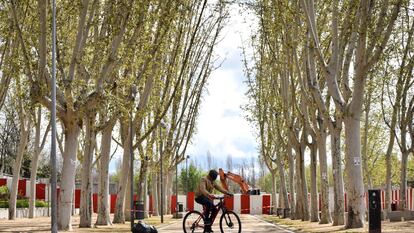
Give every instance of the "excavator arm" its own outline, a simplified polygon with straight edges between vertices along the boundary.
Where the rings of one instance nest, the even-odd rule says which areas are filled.
[[[227,190],[228,192],[228,186],[227,179],[228,179],[236,183],[240,186],[241,189],[243,194],[250,194],[250,192],[251,188],[241,176],[230,172],[225,173],[221,167],[219,170],[220,180],[223,188]]]

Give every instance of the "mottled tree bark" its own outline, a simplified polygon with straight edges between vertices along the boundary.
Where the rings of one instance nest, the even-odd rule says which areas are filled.
[[[81,176],[82,177],[81,184],[80,212],[80,221],[79,228],[90,228],[92,225],[92,213],[93,209],[92,204],[92,168],[93,158],[96,140],[95,117],[95,113],[90,116],[86,117],[85,139],[85,150],[83,153]]]
[[[129,124],[127,120],[121,123],[121,129],[123,149],[124,150],[123,154],[121,176],[118,189],[116,203],[114,216],[113,223],[125,223],[125,213],[124,215],[125,204],[126,190],[128,189],[128,185],[130,166],[130,146]]]
[[[114,122],[105,127],[102,132],[101,145],[101,152],[99,160],[99,180],[98,187],[99,185],[98,198],[98,215],[97,220],[95,224],[98,225],[112,225],[110,217],[110,209],[109,202],[110,204],[109,191],[109,168],[110,156],[112,137],[112,131],[114,126]]]
[[[13,173],[12,182],[10,194],[9,204],[8,213],[9,211],[8,219],[10,220],[14,220],[16,216],[16,206],[18,191],[18,187],[20,176],[20,171],[24,154],[26,150],[27,142],[28,144],[28,139],[30,132],[30,124],[24,115],[20,114],[20,139],[18,147],[15,162],[14,160]]]
[[[311,193],[311,201],[310,205],[311,209],[310,214],[310,221],[313,222],[319,222],[318,199],[317,178],[317,146],[316,142],[313,142],[310,146],[311,152],[310,157],[311,155],[310,169],[311,167],[311,174],[310,178],[311,182],[311,189],[310,187]]]
[[[158,181],[156,172],[152,172],[151,187],[151,192],[153,204],[153,216],[158,216],[159,209],[158,205],[159,201],[158,194]]]
[[[321,216],[319,222],[319,223],[323,224],[330,223],[331,221],[331,214],[329,208],[329,190],[327,162],[326,145],[326,141],[327,135],[325,131],[322,131],[319,137],[317,142],[318,146],[318,151],[320,166],[320,180],[321,186],[320,190]]]
[[[342,128],[342,122],[338,119],[336,120],[334,129],[331,133],[331,152],[333,173],[334,189],[334,210],[332,218],[333,218],[333,226],[340,225],[344,225],[345,221],[344,210],[344,191],[342,170],[341,147],[341,140],[340,136]]]
[[[76,171],[76,159],[78,144],[78,139],[80,128],[75,119],[70,119],[65,125],[65,135],[64,152],[63,156],[64,158],[63,163],[62,178],[60,188],[60,193],[58,203],[58,229],[66,231],[67,230],[72,230],[71,219],[71,215],[72,205],[74,193],[75,175]]]
[[[287,149],[287,153],[289,160],[289,182],[290,202],[290,218],[293,220],[297,218],[296,215],[296,211],[295,213],[296,208],[295,205],[296,201],[294,185],[295,181],[295,171],[294,173],[295,163],[294,158],[292,154],[292,149],[289,145]]]

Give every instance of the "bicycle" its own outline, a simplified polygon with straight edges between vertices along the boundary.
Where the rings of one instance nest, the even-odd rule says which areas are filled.
[[[228,210],[225,206],[225,197],[224,196],[220,197],[214,197],[219,200],[219,203],[215,206],[218,210],[222,212],[219,222],[220,230],[222,233],[229,232],[241,233],[241,222],[239,217],[234,211]],[[204,210],[202,214],[201,212],[195,210],[188,212],[185,216],[183,220],[183,227],[184,233],[199,233],[204,232],[205,228],[204,220],[206,219],[205,214],[205,209],[203,205]],[[213,217],[211,225],[213,225],[215,220],[218,215],[218,213]]]

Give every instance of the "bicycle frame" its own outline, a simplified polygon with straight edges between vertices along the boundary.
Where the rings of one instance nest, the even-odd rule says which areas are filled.
[[[224,221],[225,222],[225,226],[232,228],[233,228],[234,224],[231,218],[230,219],[230,215],[226,215],[227,211],[228,211],[226,206],[225,205],[225,197],[216,197],[215,199],[219,199],[219,203],[214,205],[215,210],[211,217],[211,224],[214,224],[215,220],[218,215],[220,211],[222,212],[221,217]],[[190,223],[190,229],[194,229],[199,228],[205,228],[204,221],[206,217],[206,210],[205,206],[203,206],[203,210],[200,216],[199,214],[198,216],[194,222]],[[240,221],[236,214],[237,220],[240,225]],[[222,222],[220,222],[220,227],[223,227],[221,226]],[[184,217],[187,218],[187,217],[188,216]]]
[[[217,209],[218,210],[215,215],[212,216],[212,224],[213,224],[217,216],[221,209],[223,215],[226,212],[227,208],[225,206],[225,199],[224,197],[222,198],[215,198],[219,200],[219,203],[216,205],[214,205],[215,209]],[[204,217],[206,216],[205,209],[204,205],[203,208],[203,213],[202,213]],[[198,223],[201,219],[201,216],[196,222]]]

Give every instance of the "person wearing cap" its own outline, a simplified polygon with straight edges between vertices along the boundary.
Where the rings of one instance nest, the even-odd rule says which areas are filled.
[[[216,178],[217,180],[218,172],[215,170],[210,170],[207,176],[201,178],[200,184],[198,186],[195,193],[195,201],[205,207],[205,232],[213,232],[211,229],[212,220],[218,214],[218,209],[214,205],[214,195],[212,195],[213,189],[215,189],[226,195],[233,195],[227,191],[219,185],[215,183]]]

